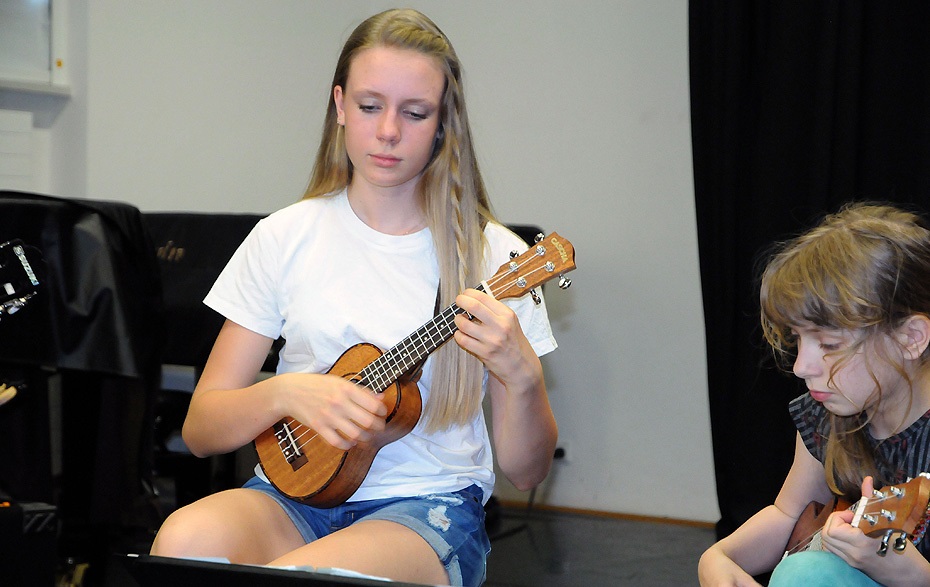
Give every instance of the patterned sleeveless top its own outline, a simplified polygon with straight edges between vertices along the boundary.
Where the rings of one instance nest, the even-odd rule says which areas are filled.
[[[867,435],[876,457],[877,465],[882,475],[894,485],[905,483],[922,472],[930,472],[930,410],[910,426],[898,434],[883,440],[877,440]],[[825,459],[825,450],[830,427],[829,412],[807,393],[789,402],[789,412],[807,449],[822,464]],[[924,538],[918,544],[918,550],[930,561],[930,538]]]

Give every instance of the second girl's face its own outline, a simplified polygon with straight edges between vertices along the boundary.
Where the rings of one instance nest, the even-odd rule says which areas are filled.
[[[862,348],[839,367],[831,381],[830,376],[843,351],[855,342],[854,334],[848,331],[825,329],[809,324],[795,326],[793,331],[797,338],[797,355],[793,370],[796,376],[804,380],[813,399],[822,403],[829,411],[841,416],[853,415],[864,411],[869,412],[878,399],[875,377],[882,388],[883,402],[899,394],[906,385],[898,372],[884,361],[877,358],[871,361],[871,374]],[[885,341],[890,351],[891,342]]]
[[[431,157],[439,124],[440,107],[444,85],[444,76],[435,60],[416,51],[384,47],[374,47],[361,52],[352,59],[345,88],[336,85],[333,94],[339,120],[344,124],[346,149],[354,168],[352,181],[353,187],[384,188],[413,188]]]

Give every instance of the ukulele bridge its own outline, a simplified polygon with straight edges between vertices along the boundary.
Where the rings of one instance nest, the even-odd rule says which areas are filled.
[[[301,451],[290,425],[283,420],[274,425],[274,432],[280,448],[285,459],[291,466],[295,472],[307,462],[307,456]]]

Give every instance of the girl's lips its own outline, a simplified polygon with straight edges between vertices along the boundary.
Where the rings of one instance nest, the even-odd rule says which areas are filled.
[[[385,155],[381,155],[373,154],[370,156],[375,163],[375,164],[384,167],[392,167],[397,165],[401,160],[393,156]]]
[[[828,399],[832,395],[828,392],[813,390],[809,390],[811,397],[815,400],[822,403]]]

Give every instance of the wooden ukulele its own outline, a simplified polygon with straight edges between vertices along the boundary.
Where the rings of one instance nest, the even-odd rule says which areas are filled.
[[[331,507],[341,504],[353,494],[367,475],[374,457],[381,448],[409,433],[418,422],[422,405],[416,381],[422,361],[456,333],[455,316],[466,312],[453,303],[385,353],[370,343],[359,343],[346,350],[328,372],[350,380],[378,394],[388,410],[385,429],[368,443],[361,443],[348,450],[336,449],[309,427],[293,419],[282,419],[261,434],[254,442],[263,471],[274,486],[288,497],[316,507]],[[537,235],[536,244],[521,255],[511,254],[512,259],[500,267],[496,274],[476,287],[498,299],[515,298],[530,293],[537,299],[534,288],[559,275],[559,286],[565,290],[572,282],[561,275],[575,268],[573,245],[555,232],[547,236]]]
[[[855,509],[855,514],[850,525],[862,529],[865,534],[872,537],[883,537],[878,553],[881,557],[887,554],[889,542],[894,534],[899,534],[893,545],[894,551],[903,552],[908,538],[916,545],[926,532],[930,510],[930,474],[922,473],[909,482],[876,490],[871,498],[864,497],[853,505],[836,498],[829,506],[812,501],[800,516],[786,546],[785,556],[808,550],[822,550],[821,532],[831,512],[843,509]]]

